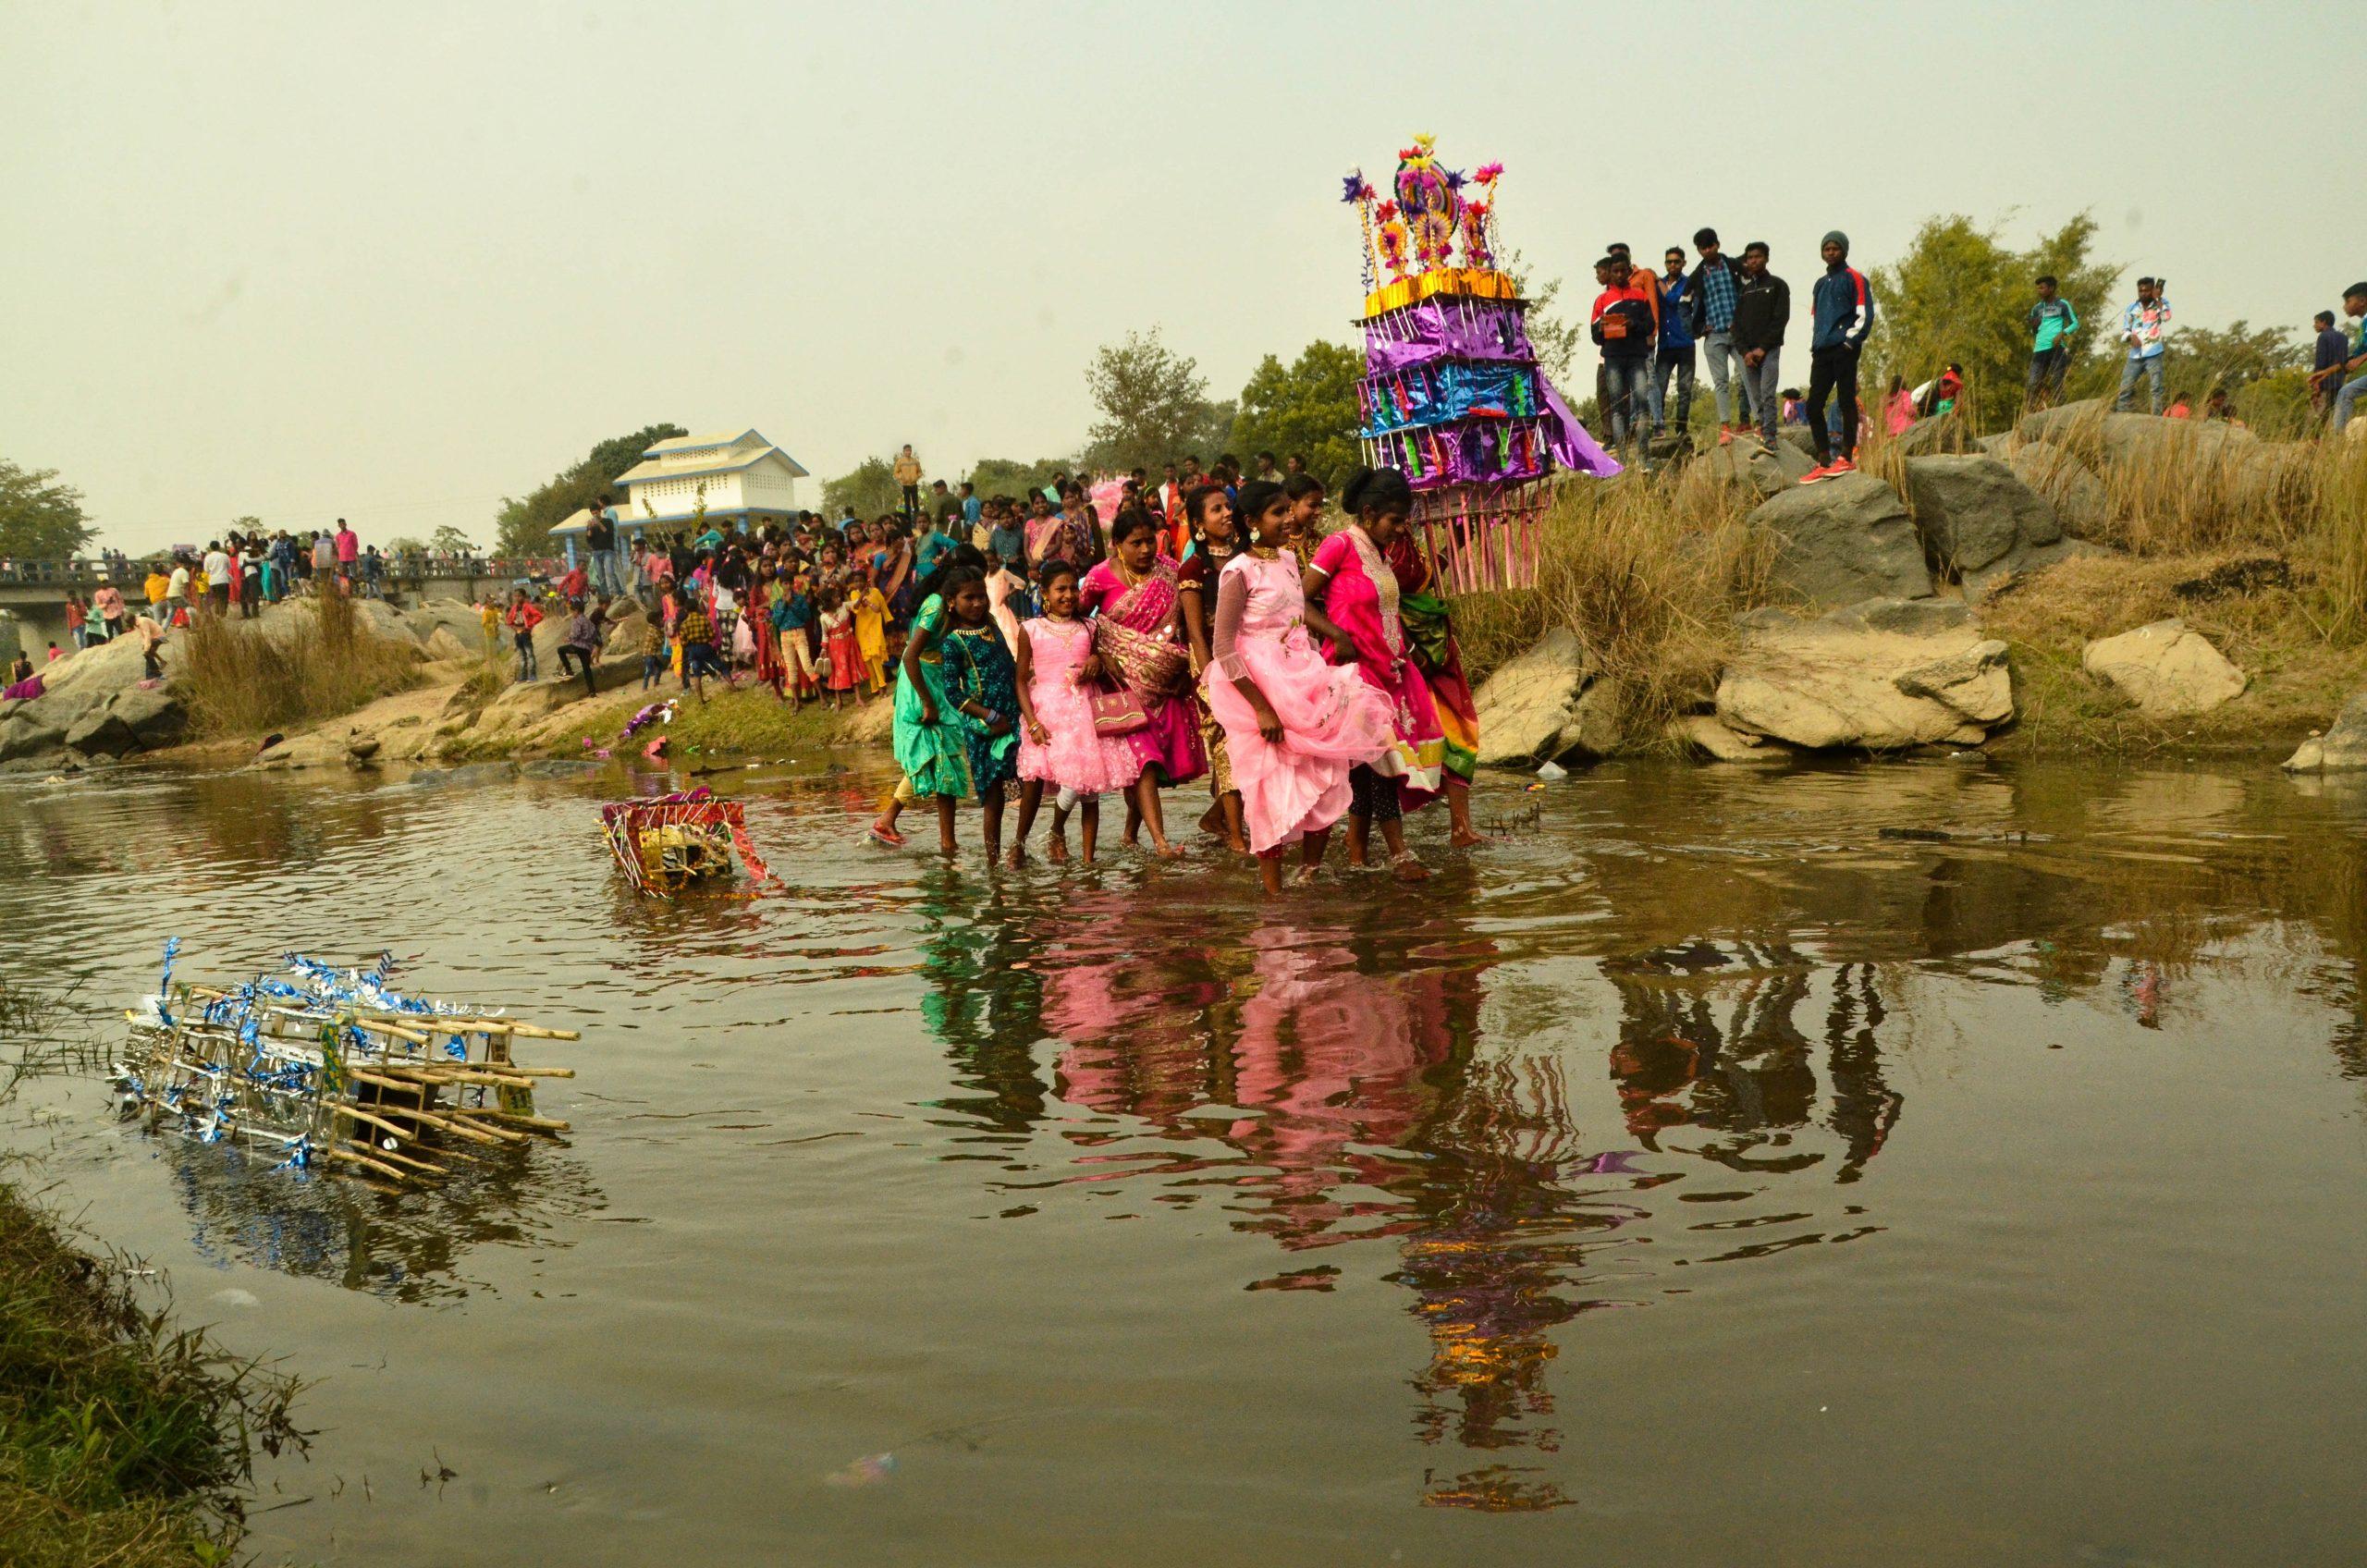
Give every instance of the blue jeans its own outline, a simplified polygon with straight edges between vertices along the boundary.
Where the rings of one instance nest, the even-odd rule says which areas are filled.
[[[2148,377],[2152,413],[2158,414],[2162,411],[2165,382],[2164,355],[2140,356],[2133,353],[2127,358],[2114,407],[2116,411],[2131,411],[2135,386],[2141,373]]]
[[[2350,419],[2354,404],[2363,396],[2367,396],[2367,374],[2363,374],[2343,385],[2333,398],[2332,431],[2338,434],[2344,430]]]
[[[1752,418],[1759,426],[1765,443],[1772,447],[1778,438],[1778,423],[1781,412],[1780,378],[1781,349],[1769,349],[1755,370],[1746,367],[1744,382]]]
[[[1621,358],[1603,361],[1606,394],[1614,446],[1625,447],[1632,436],[1641,439],[1650,408],[1651,374],[1649,358]]]
[[[595,594],[613,598],[623,593],[621,578],[616,553],[612,550],[594,550],[589,553],[590,562],[589,575]]]
[[[1729,379],[1742,379],[1747,392],[1748,371],[1734,344],[1731,331],[1711,331],[1701,339],[1701,346],[1712,385],[1718,420],[1722,427],[1735,422],[1735,410],[1748,406],[1744,392],[1732,391]]]
[[[1656,434],[1665,429],[1667,423],[1665,407],[1671,374],[1674,374],[1677,391],[1675,425],[1682,431],[1688,425],[1696,382],[1695,352],[1691,347],[1677,349],[1662,347],[1655,357],[1649,398],[1652,427]]]

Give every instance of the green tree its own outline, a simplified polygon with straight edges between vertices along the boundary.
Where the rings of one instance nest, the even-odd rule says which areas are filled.
[[[661,423],[598,443],[588,455],[522,497],[505,497],[496,515],[497,552],[509,556],[546,556],[554,551],[549,531],[605,491],[614,495],[617,477],[642,460],[643,452],[658,441],[689,434],[682,426]]]
[[[2021,413],[2031,340],[2026,315],[2036,300],[2034,278],[2051,273],[2082,325],[2072,337],[2067,387],[2087,386],[2082,369],[2102,358],[2118,363],[2103,312],[2121,265],[2090,258],[2097,224],[2084,211],[2029,250],[2016,251],[2001,240],[2001,227],[1981,227],[1965,215],[1927,218],[1897,263],[1873,272],[1877,319],[1860,397],[1877,408],[1893,375],[1912,386],[1936,374],[1950,361],[1963,364],[1968,391],[1959,403],[1983,430],[2005,429]],[[1796,309],[1806,303],[1806,290],[1796,284]]]
[[[1049,458],[1028,463],[1001,459],[979,459],[965,477],[982,498],[1001,496],[1022,497],[1042,490],[1057,473],[1074,469],[1075,462]]]
[[[1122,472],[1139,466],[1151,471],[1191,451],[1209,459],[1230,440],[1234,410],[1230,404],[1211,403],[1195,361],[1167,349],[1156,326],[1147,333],[1129,333],[1122,342],[1098,349],[1086,370],[1087,386],[1101,415],[1090,429],[1082,462],[1090,469]]]
[[[1294,452],[1306,458],[1310,471],[1334,489],[1361,461],[1357,386],[1364,371],[1360,351],[1319,339],[1307,346],[1287,368],[1275,355],[1266,355],[1242,391],[1233,437],[1243,456],[1268,449],[1285,459]]]
[[[1511,251],[1500,264],[1501,269],[1511,276],[1521,297],[1528,303],[1524,325],[1532,348],[1548,380],[1568,396],[1568,382],[1580,343],[1587,340],[1585,325],[1564,315],[1557,307],[1564,280],[1558,277],[1539,284],[1518,250]]]
[[[823,489],[823,510],[826,517],[835,520],[842,516],[845,506],[852,505],[857,516],[867,521],[901,508],[901,492],[893,476],[892,465],[886,458],[867,458],[851,472],[825,483]]]
[[[12,461],[0,459],[0,554],[21,557],[59,560],[76,554],[90,541],[92,532],[80,489],[58,482],[57,470],[29,470]]]
[[[455,525],[444,524],[435,529],[428,542],[428,548],[433,551],[452,555],[466,555],[473,553],[475,546],[472,539]]]
[[[2250,330],[2248,322],[2240,318],[2224,329],[2180,327],[2171,333],[2165,349],[2165,374],[2171,389],[2184,390],[2199,401],[2214,389],[2226,389],[2233,398],[2245,387],[2283,372],[2302,368],[2309,359],[2311,347],[2279,327]]]

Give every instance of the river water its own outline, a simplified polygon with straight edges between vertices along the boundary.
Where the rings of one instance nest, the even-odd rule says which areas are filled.
[[[1269,902],[1218,856],[997,876],[862,842],[876,762],[730,775],[784,893],[639,905],[608,870],[593,815],[622,778],[451,782],[130,774],[0,794],[0,906],[12,976],[67,984],[104,1030],[180,935],[184,975],[247,975],[282,950],[412,956],[409,984],[583,1032],[525,1059],[578,1068],[540,1097],[574,1133],[437,1192],[391,1195],[116,1124],[95,1079],[42,1081],[6,1113],[6,1142],[42,1153],[54,1203],[166,1272],[183,1315],[309,1378],[310,1457],[265,1464],[254,1539],[263,1562],[679,1563],[2313,1563],[2355,1561],[2367,1528],[2357,1456],[2367,1450],[2367,790],[2243,768],[1896,763],[1776,772],[1623,763],[1529,792],[1509,780],[1482,790],[1487,848],[1453,856],[1427,819],[1414,837],[1442,872],[1418,895],[1364,875]]]

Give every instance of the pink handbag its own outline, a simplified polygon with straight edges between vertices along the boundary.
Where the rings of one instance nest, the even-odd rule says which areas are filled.
[[[1140,698],[1131,690],[1120,688],[1097,691],[1088,698],[1096,735],[1105,738],[1120,738],[1147,729],[1150,722],[1148,712]]]

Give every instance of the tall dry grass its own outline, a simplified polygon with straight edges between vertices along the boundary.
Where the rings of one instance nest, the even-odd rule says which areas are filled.
[[[199,734],[215,738],[252,736],[337,717],[418,683],[418,650],[377,636],[365,625],[350,599],[333,594],[277,609],[264,620],[246,621],[204,615],[188,629],[181,673],[177,677]]]
[[[1655,733],[1666,718],[1708,698],[1732,642],[1734,613],[1763,601],[1773,544],[1747,527],[1749,501],[1740,487],[1713,476],[1711,463],[1695,462],[1655,473],[1629,473],[1608,483],[1573,481],[1563,485],[1547,520],[1537,588],[1467,595],[1456,603],[1457,631],[1469,672],[1476,680],[1530,645],[1551,626],[1574,630],[1600,671],[1618,684],[1629,735]]]

